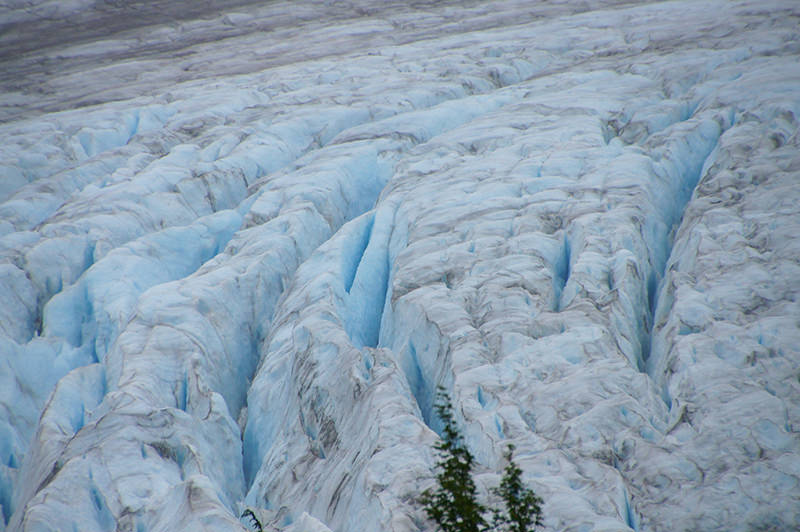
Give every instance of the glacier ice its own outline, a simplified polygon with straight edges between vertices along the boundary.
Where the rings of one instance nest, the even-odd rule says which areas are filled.
[[[3,19],[14,24],[1,37],[0,115],[0,530],[249,530],[257,519],[264,529],[297,532],[432,530],[415,497],[434,482],[434,442],[441,427],[431,408],[437,385],[451,393],[457,421],[478,463],[476,478],[481,497],[491,500],[506,444],[514,443],[525,480],[543,497],[546,530],[794,530],[800,522],[800,304],[800,186],[800,10],[791,2],[525,2],[259,2],[153,3],[132,14],[129,4],[34,1],[0,6]],[[59,19],[66,17],[87,29],[80,37]]]

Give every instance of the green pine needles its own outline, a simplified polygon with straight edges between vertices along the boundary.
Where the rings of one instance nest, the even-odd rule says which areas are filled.
[[[512,461],[514,446],[510,444],[505,455],[508,461],[500,486],[491,491],[504,501],[505,510],[491,509],[493,516],[491,528],[484,517],[488,510],[477,501],[477,490],[471,475],[474,459],[471,453],[465,446],[461,435],[454,421],[452,403],[443,388],[439,387],[435,409],[444,426],[442,439],[435,445],[440,455],[437,465],[439,472],[437,476],[438,487],[424,491],[419,500],[423,505],[427,516],[437,524],[442,532],[485,532],[491,530],[499,532],[529,532],[542,523],[541,499],[522,484],[520,468]]]
[[[494,509],[494,520],[495,530],[511,532],[530,532],[537,526],[542,525],[542,499],[531,490],[523,485],[521,479],[521,469],[512,461],[512,455],[515,447],[509,443],[505,456],[508,462],[499,487],[492,491],[503,500],[505,505],[505,513]]]
[[[453,418],[452,405],[448,396],[440,389],[437,395],[436,411],[444,425],[442,440],[435,445],[440,454],[440,459],[437,465],[440,469],[437,478],[439,485],[436,491],[426,490],[420,499],[428,516],[437,523],[443,532],[480,532],[486,529],[487,525],[483,516],[487,509],[477,502],[477,493],[475,484],[471,476],[474,458],[470,452],[463,444],[462,438]]]

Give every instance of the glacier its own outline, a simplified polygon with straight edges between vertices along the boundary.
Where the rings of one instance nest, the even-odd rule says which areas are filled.
[[[796,530],[800,524],[800,8],[790,0],[471,2],[274,1],[132,2],[13,0],[0,4],[0,522],[0,531],[83,531],[262,530],[308,532],[435,530],[416,498],[434,483],[438,421],[432,410],[438,385],[451,395],[458,424],[477,462],[476,481],[482,499],[492,503],[506,445],[513,442],[524,479],[544,500],[544,529],[573,531]]]

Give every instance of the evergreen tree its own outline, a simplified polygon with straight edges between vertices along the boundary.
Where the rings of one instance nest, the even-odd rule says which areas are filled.
[[[521,470],[514,462],[512,457],[515,447],[510,444],[507,449],[505,456],[508,461],[499,487],[494,489],[494,493],[503,499],[506,511],[504,515],[499,510],[494,510],[494,524],[496,530],[506,532],[528,532],[533,531],[535,527],[542,524],[542,511],[541,507],[542,501],[534,492],[523,485],[521,479]]]
[[[481,532],[487,529],[487,525],[483,515],[487,509],[477,502],[477,493],[475,484],[471,476],[474,458],[468,449],[464,446],[462,438],[454,420],[451,401],[443,388],[439,387],[435,409],[444,426],[442,438],[436,445],[440,456],[437,465],[440,471],[437,476],[438,486],[435,490],[429,489],[424,492],[420,499],[429,518],[436,522],[442,532]]]

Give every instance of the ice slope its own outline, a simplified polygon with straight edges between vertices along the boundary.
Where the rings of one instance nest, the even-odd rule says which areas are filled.
[[[794,530],[800,522],[800,262],[800,66],[800,10],[791,2],[528,3],[511,0],[487,3],[292,3],[217,5],[171,5],[168,25],[143,6],[128,26],[132,4],[9,2],[1,16],[17,25],[0,38],[2,68],[18,81],[4,81],[0,152],[0,494],[2,530],[240,530],[257,527],[290,532],[434,530],[415,498],[433,483],[437,421],[431,410],[437,385],[449,390],[468,445],[477,458],[480,495],[490,501],[506,443],[514,443],[527,482],[544,498],[547,530]],[[37,47],[22,40],[24,28],[46,29]],[[93,29],[77,37],[52,14]],[[38,94],[24,83],[43,82]]]

